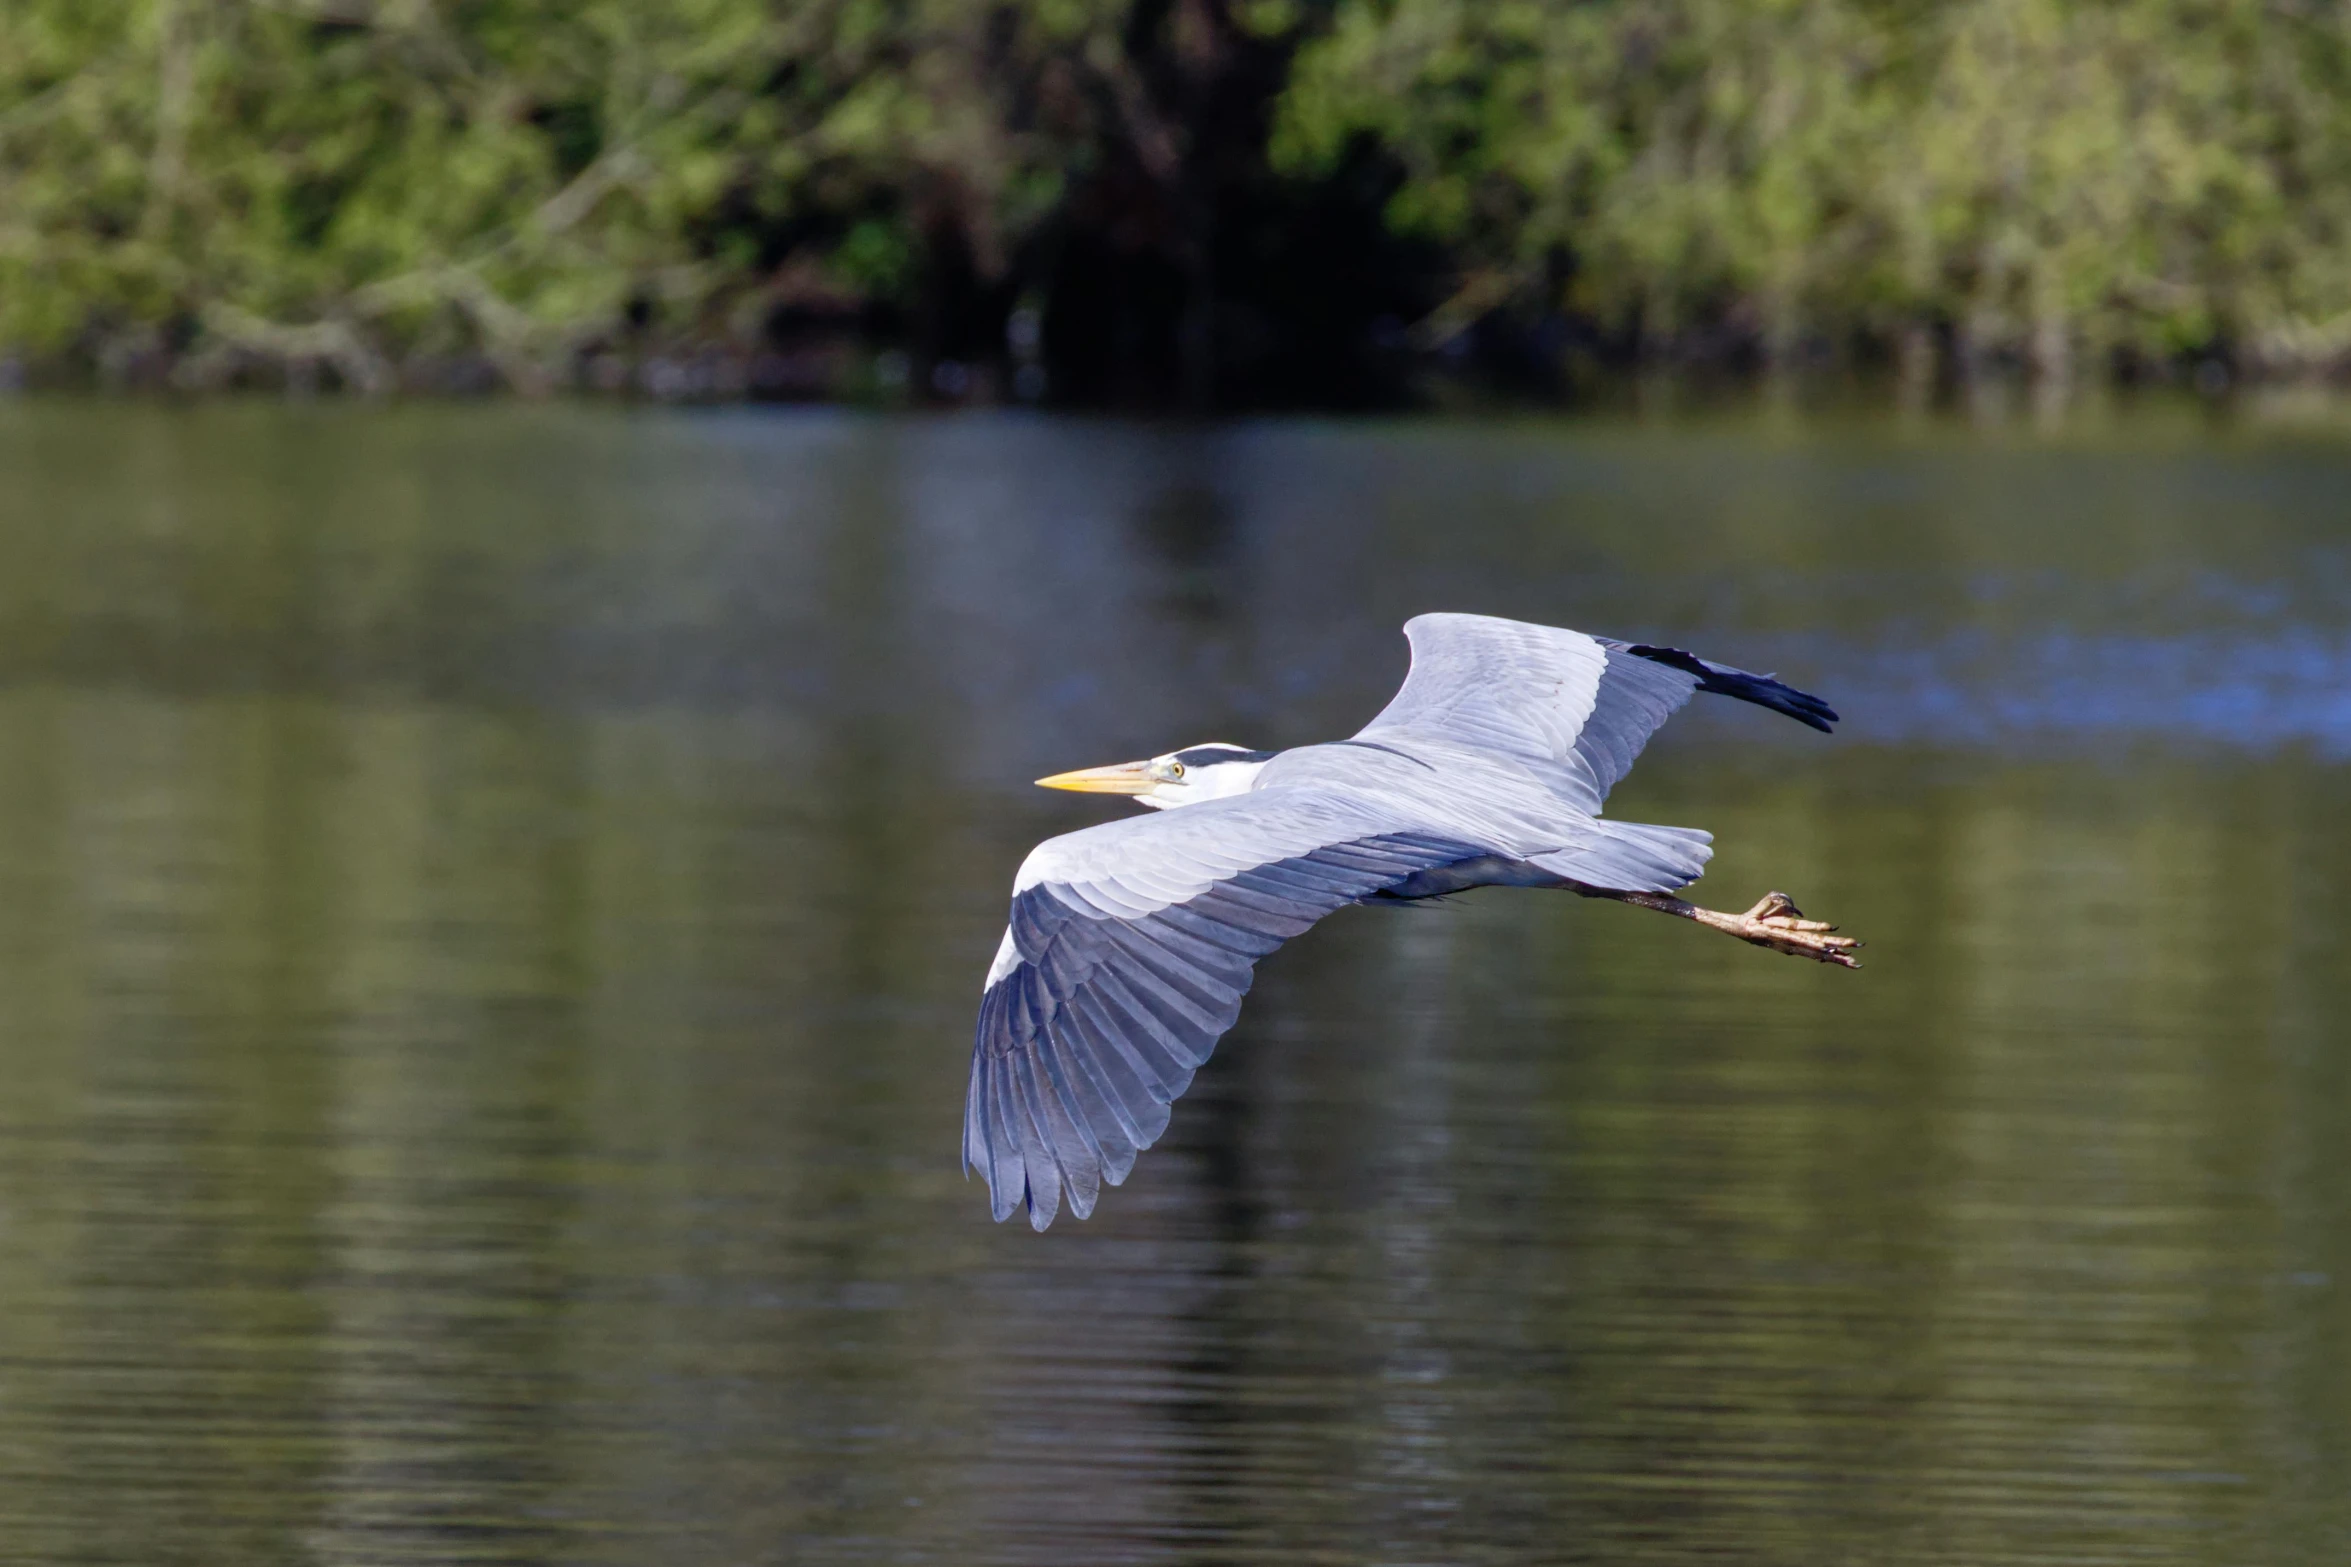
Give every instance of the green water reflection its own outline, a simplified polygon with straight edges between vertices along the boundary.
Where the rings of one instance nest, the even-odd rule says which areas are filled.
[[[0,419],[0,1560],[32,1562],[1212,1562],[2325,1563],[2351,1552],[2351,1066],[2345,1059],[2351,768],[2324,696],[2350,624],[2341,546],[2351,449],[2171,427],[2062,444],[1873,430],[1245,426],[1207,433],[1044,421],[632,416],[594,410],[123,409],[24,403]],[[1158,1149],[1089,1224],[996,1228],[955,1163],[969,1024],[1014,864],[1034,839],[1103,814],[1024,780],[1208,737],[1287,745],[1353,727],[1401,673],[1403,614],[1437,604],[1529,614],[1773,661],[1850,712],[1835,742],[1743,712],[1692,714],[1619,792],[1619,815],[1713,827],[1717,902],[1781,885],[1872,941],[1862,975],[1782,962],[1637,911],[1523,893],[1340,916],[1278,957]],[[2170,727],[2113,651],[2138,649],[2210,710]],[[2087,738],[2034,694],[2066,648]]]

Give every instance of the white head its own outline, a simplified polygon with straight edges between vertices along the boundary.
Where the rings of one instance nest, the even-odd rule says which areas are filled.
[[[1277,753],[1251,750],[1225,742],[1209,742],[1141,761],[1059,774],[1037,780],[1038,786],[1072,791],[1123,794],[1150,808],[1164,809],[1248,792],[1260,771]]]

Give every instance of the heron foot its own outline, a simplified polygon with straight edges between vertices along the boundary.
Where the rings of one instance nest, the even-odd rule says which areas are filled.
[[[1861,964],[1849,954],[1863,944],[1855,939],[1835,935],[1836,925],[1808,919],[1787,895],[1776,890],[1768,893],[1743,915],[1718,915],[1704,922],[1735,935],[1744,941],[1790,955],[1801,956],[1849,968],[1858,968]]]
[[[1615,900],[1685,918],[1779,952],[1849,968],[1862,966],[1849,954],[1863,943],[1834,934],[1836,925],[1807,919],[1786,894],[1773,890],[1742,915],[1704,909],[1665,893],[1604,888],[1572,882],[1565,884],[1582,896]]]

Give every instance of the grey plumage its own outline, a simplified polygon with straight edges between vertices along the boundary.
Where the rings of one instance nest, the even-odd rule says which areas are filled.
[[[1019,869],[1010,921],[983,993],[965,1122],[964,1163],[987,1178],[997,1220],[1025,1207],[1038,1230],[1054,1218],[1064,1195],[1081,1219],[1166,1128],[1170,1105],[1236,1018],[1256,960],[1344,904],[1502,884],[1667,893],[1697,879],[1712,851],[1705,831],[1604,820],[1602,806],[1655,730],[1698,690],[1730,694],[1825,729],[1837,716],[1820,700],[1775,681],[1672,650],[1478,615],[1430,614],[1408,623],[1412,668],[1397,696],[1352,739],[1268,755],[1225,749],[1255,768],[1248,791],[1085,829],[1041,843]]]

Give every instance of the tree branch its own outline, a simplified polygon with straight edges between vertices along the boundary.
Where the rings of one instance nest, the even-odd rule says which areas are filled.
[[[231,305],[216,303],[205,306],[199,315],[205,329],[226,345],[285,362],[304,361],[331,363],[349,386],[365,395],[379,395],[391,389],[394,379],[390,366],[349,323],[332,319],[301,325],[272,322]]]
[[[186,0],[168,0],[158,44],[156,134],[150,157],[146,195],[139,226],[142,233],[152,235],[168,221],[177,201],[184,171],[186,139],[194,103],[195,43]]]

